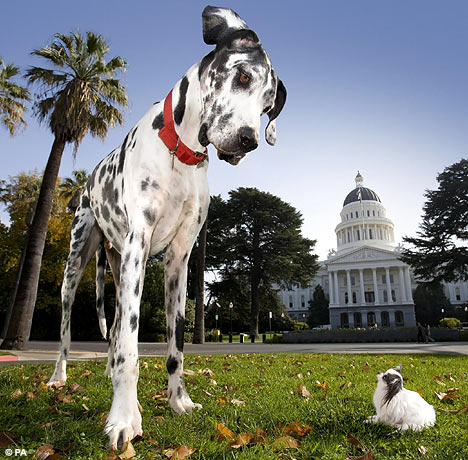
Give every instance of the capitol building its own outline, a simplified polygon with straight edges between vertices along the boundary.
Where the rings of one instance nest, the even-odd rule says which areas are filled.
[[[327,259],[319,262],[320,268],[311,284],[305,289],[296,286],[278,291],[279,295],[291,318],[297,321],[307,321],[309,314],[309,302],[312,298],[315,287],[320,284],[329,299],[329,315],[331,328],[404,327],[412,327],[416,325],[413,297],[413,291],[416,286],[410,267],[399,259],[400,246],[396,244],[394,234],[394,225],[391,219],[387,217],[386,210],[379,197],[373,190],[365,187],[362,175],[358,172],[355,179],[356,187],[346,196],[340,215],[340,221],[335,229],[337,245],[336,250],[330,251]],[[468,301],[468,283],[449,283],[444,285],[445,292],[452,304],[461,304]]]

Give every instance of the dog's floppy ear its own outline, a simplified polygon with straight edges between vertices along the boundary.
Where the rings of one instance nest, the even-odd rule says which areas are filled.
[[[243,29],[247,29],[249,28],[236,12],[229,8],[221,8],[210,6],[206,6],[202,13],[203,31],[203,37],[206,44],[217,44],[224,38],[231,33],[237,30]]]
[[[267,126],[265,130],[265,137],[267,142],[271,145],[275,145],[276,141],[276,119],[280,113],[285,103],[287,94],[286,88],[280,79],[278,79],[277,89],[275,103],[273,107],[267,114],[269,117],[269,121]]]

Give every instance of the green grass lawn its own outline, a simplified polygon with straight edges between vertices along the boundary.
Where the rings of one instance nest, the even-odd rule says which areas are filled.
[[[134,445],[137,459],[166,458],[163,450],[183,445],[196,449],[189,459],[282,459],[343,459],[362,456],[371,450],[377,459],[439,459],[443,460],[468,459],[468,412],[462,409],[468,404],[468,356],[400,355],[355,355],[243,354],[245,355],[185,356],[185,367],[191,375],[186,375],[186,386],[193,400],[203,405],[203,409],[190,415],[180,417],[173,414],[167,404],[164,392],[167,382],[163,358],[140,359],[139,400],[143,408],[143,439]],[[105,361],[69,363],[68,382],[64,388],[57,390],[46,389],[44,384],[53,371],[53,365],[0,366],[0,431],[7,430],[18,437],[16,443],[32,456],[45,443],[66,451],[62,458],[93,460],[111,458],[105,448],[107,440],[102,433],[103,423],[111,403],[111,381],[103,375]],[[437,408],[437,424],[422,432],[400,432],[383,425],[366,425],[363,420],[374,413],[372,398],[376,383],[376,373],[403,363],[406,388],[420,391],[428,402]],[[257,429],[264,430],[268,439],[266,443],[253,443],[237,448],[231,447],[228,440],[217,440],[215,424],[223,424],[235,433],[256,433]],[[300,441],[300,447],[281,450],[278,439],[285,437],[288,432]],[[450,390],[459,398],[439,399],[436,394]],[[284,425],[299,421],[299,430],[285,431]],[[361,443],[361,451],[347,440],[350,434]],[[5,454],[1,448],[0,459]]]

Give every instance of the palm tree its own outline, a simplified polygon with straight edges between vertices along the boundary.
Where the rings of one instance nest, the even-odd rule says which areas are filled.
[[[89,178],[89,175],[86,170],[82,169],[80,170],[76,170],[72,172],[73,177],[68,177],[64,179],[59,186],[59,193],[62,199],[68,200],[67,208],[72,211],[75,212],[79,204],[79,201],[84,188]]]
[[[25,105],[20,101],[30,101],[29,91],[26,89],[12,82],[11,79],[19,73],[19,69],[12,64],[5,64],[0,56],[0,112],[1,122],[8,130],[13,137],[21,126],[26,127],[26,122],[23,118],[23,113],[26,109]]]
[[[29,83],[39,83],[44,90],[35,104],[35,114],[40,121],[45,121],[55,137],[44,173],[36,210],[29,232],[25,259],[13,310],[6,337],[2,345],[2,349],[23,349],[28,344],[37,292],[41,262],[52,205],[54,192],[63,151],[66,143],[74,143],[74,156],[78,147],[85,135],[89,132],[94,136],[104,139],[110,127],[123,122],[122,113],[113,104],[126,107],[127,98],[125,89],[114,76],[117,72],[126,70],[126,62],[120,57],[116,57],[106,62],[104,58],[110,49],[102,36],[87,31],[85,38],[78,33],[68,35],[56,34],[54,42],[50,46],[36,50],[31,54],[45,59],[53,68],[30,67],[26,73]]]

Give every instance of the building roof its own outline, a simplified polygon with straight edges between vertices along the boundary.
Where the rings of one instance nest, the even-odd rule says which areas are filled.
[[[360,186],[351,191],[345,198],[343,206],[345,206],[353,202],[366,201],[374,201],[381,202],[381,201],[377,194],[372,190],[368,188]]]

